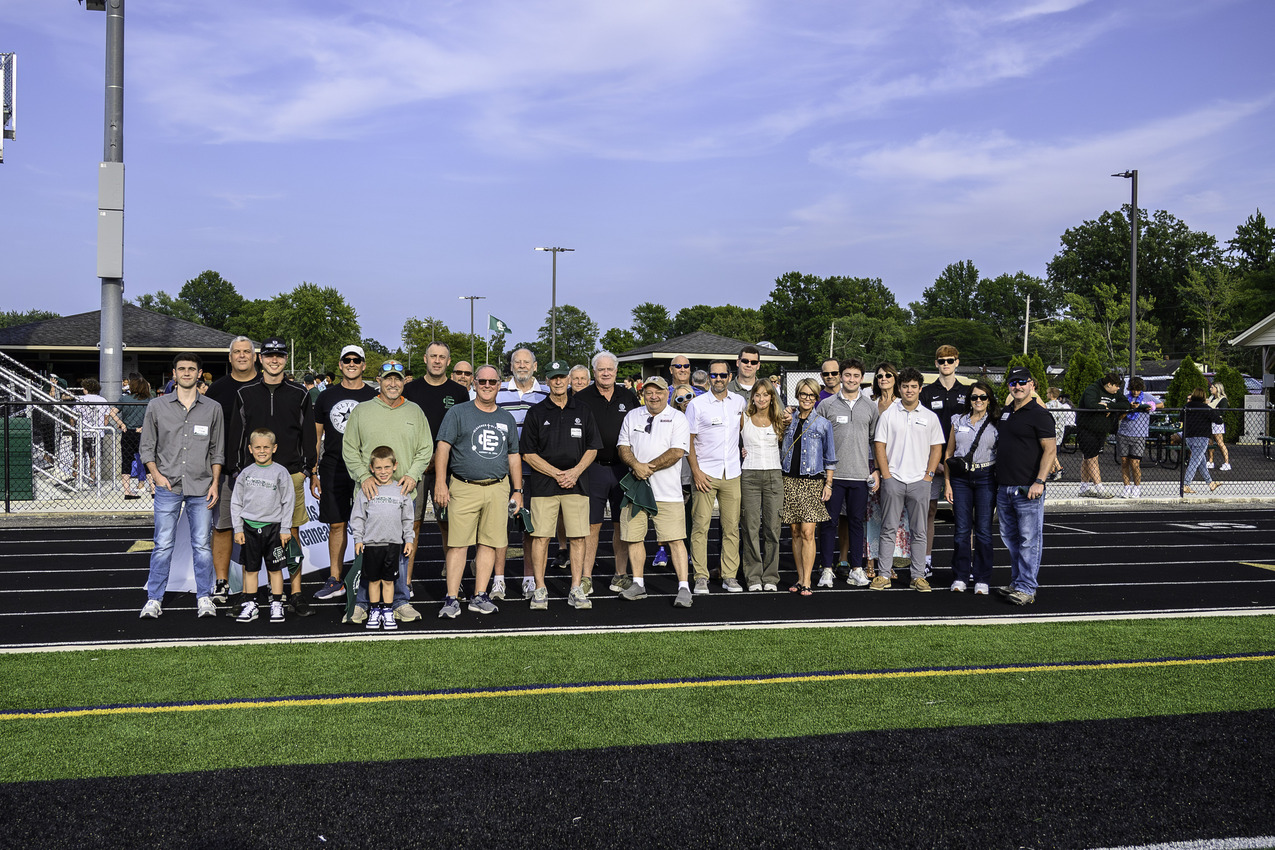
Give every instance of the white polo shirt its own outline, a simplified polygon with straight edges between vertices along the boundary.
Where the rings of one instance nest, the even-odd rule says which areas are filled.
[[[629,447],[638,461],[646,463],[658,458],[671,448],[679,448],[685,452],[689,452],[689,432],[686,415],[671,406],[666,406],[660,413],[653,415],[643,406],[628,413],[622,423],[616,445]],[[684,502],[681,484],[681,463],[654,472],[649,480],[656,502]]]
[[[702,472],[712,478],[721,479],[730,479],[739,477],[741,473],[741,460],[739,450],[741,417],[747,406],[742,396],[727,391],[723,399],[718,399],[710,392],[696,397],[688,405],[686,413],[690,433],[694,441],[697,464]]]
[[[874,442],[885,443],[888,467],[891,476],[906,484],[921,481],[926,473],[931,445],[945,445],[941,424],[934,412],[920,405],[910,412],[903,407],[901,400],[896,400],[881,415],[876,426]]]

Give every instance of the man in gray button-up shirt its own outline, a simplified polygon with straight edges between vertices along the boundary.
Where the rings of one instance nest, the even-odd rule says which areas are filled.
[[[216,616],[216,607],[211,598],[214,578],[210,543],[212,514],[219,498],[219,480],[224,459],[223,416],[221,405],[199,394],[196,384],[203,370],[199,355],[182,352],[173,359],[175,391],[149,401],[145,415],[139,453],[155,485],[154,503],[155,533],[147,587],[148,599],[140,614],[141,618],[156,618],[162,614],[162,600],[167,584],[178,522],[184,507],[189,525],[195,575],[198,617]]]

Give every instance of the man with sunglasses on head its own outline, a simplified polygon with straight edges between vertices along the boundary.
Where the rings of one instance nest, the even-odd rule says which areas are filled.
[[[224,461],[212,539],[212,559],[216,579],[212,598],[217,604],[226,605],[229,600],[229,571],[234,543],[234,535],[230,511],[233,472],[239,468],[238,454],[243,435],[239,432],[238,391],[241,387],[260,382],[261,378],[257,365],[255,346],[248,336],[237,336],[229,346],[229,372],[212,383],[207,392],[206,397],[219,403],[223,412]]]
[[[745,345],[740,351],[737,360],[737,370],[735,378],[728,383],[727,390],[743,397],[746,404],[752,390],[756,383],[761,361],[759,349],[752,345]]]
[[[450,363],[450,348],[445,342],[435,341],[427,345],[423,357],[426,369],[424,378],[406,383],[402,396],[422,408],[429,423],[432,434],[438,435],[445,413],[455,406],[471,400],[467,387],[448,377],[447,370]],[[435,468],[432,460],[419,485],[419,497],[416,502],[415,539],[420,540],[420,528],[428,500],[432,498],[435,482]],[[407,583],[412,597],[411,584],[415,558],[421,548],[417,545],[407,566]],[[446,520],[437,520],[441,533],[446,540]],[[440,512],[435,504],[435,516]],[[435,453],[438,446],[435,440]]]
[[[281,337],[271,337],[263,342],[259,356],[262,374],[259,382],[243,385],[238,388],[237,416],[240,439],[236,473],[253,462],[248,447],[250,435],[256,429],[265,428],[275,433],[277,449],[272,460],[289,471],[294,487],[294,508],[291,520],[292,539],[299,545],[300,527],[310,519],[305,509],[304,487],[306,480],[315,475],[318,455],[314,413],[309,394],[301,384],[284,379],[287,360],[287,345]],[[290,590],[286,605],[299,617],[313,614],[308,601],[301,593],[302,561],[299,557],[295,563],[289,558]]]
[[[397,463],[392,476],[403,495],[411,495],[418,500],[423,499],[419,485],[434,456],[433,434],[425,414],[419,406],[402,396],[406,384],[404,363],[387,359],[379,369],[379,392],[375,397],[356,406],[348,417],[342,449],[342,457],[348,474],[355,480],[367,499],[377,497],[379,486],[371,471],[372,452],[380,446],[389,446]],[[392,605],[394,619],[403,623],[420,619],[420,613],[409,603],[406,562],[410,557],[405,554],[395,582]],[[354,623],[366,623],[369,610],[367,583],[361,583],[351,618]]]
[[[363,380],[365,358],[364,351],[360,346],[352,344],[342,348],[339,361],[342,380],[319,394],[315,407],[315,425],[321,453],[316,476],[311,476],[311,493],[319,501],[319,521],[329,524],[328,543],[331,575],[314,595],[314,599],[325,600],[341,596],[346,590],[343,580],[344,555],[347,547],[347,524],[352,513],[356,484],[347,471],[343,457],[343,438],[349,417],[356,406],[375,397],[378,391]]]
[[[952,417],[965,410],[969,389],[956,378],[956,370],[959,365],[959,350],[953,345],[941,345],[936,351],[935,364],[939,374],[936,380],[922,389],[920,397],[920,404],[937,416],[942,429],[945,448],[950,435]],[[928,578],[932,569],[932,553],[935,520],[939,502],[943,498],[946,484],[946,468],[940,461],[932,483],[926,525],[925,573]]]
[[[1052,468],[1056,450],[1054,417],[1051,412],[1034,398],[1035,382],[1029,369],[1019,366],[1008,371],[1007,380],[1011,400],[997,420],[996,471],[997,515],[1002,539],[1010,553],[1011,583],[995,589],[1010,602],[1021,606],[1033,603],[1038,587],[1038,575],[1043,549],[1045,479]]]

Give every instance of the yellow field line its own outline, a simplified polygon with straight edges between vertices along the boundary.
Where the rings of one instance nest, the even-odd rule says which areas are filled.
[[[1275,660],[1275,653],[1216,657],[1181,658],[1027,665],[821,673],[640,682],[594,683],[553,685],[475,690],[377,694],[356,694],[316,697],[294,697],[173,704],[113,706],[96,708],[70,708],[39,711],[16,711],[0,713],[0,720],[27,720],[272,708],[288,708],[483,699],[503,697],[540,696],[648,691],[720,687],[888,680],[972,676],[992,674],[1062,672],[1213,665],[1239,662]]]

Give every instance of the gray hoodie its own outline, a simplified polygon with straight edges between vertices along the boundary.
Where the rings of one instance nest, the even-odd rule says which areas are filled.
[[[281,527],[290,527],[294,511],[295,493],[292,477],[284,466],[274,462],[264,467],[254,463],[250,464],[237,476],[231,500],[231,517],[235,533],[243,533],[245,519],[268,523],[280,523]]]

